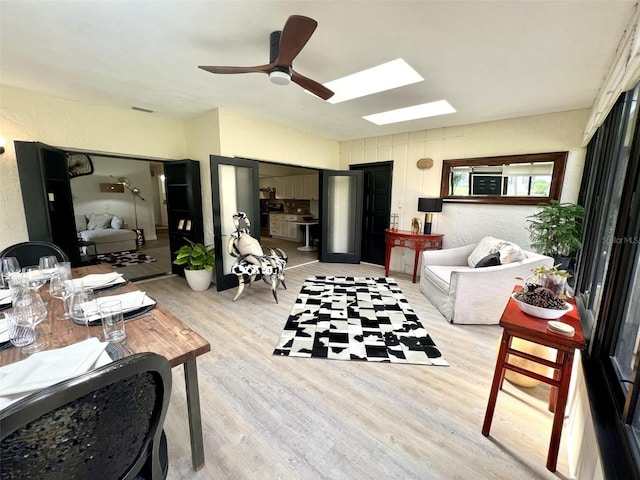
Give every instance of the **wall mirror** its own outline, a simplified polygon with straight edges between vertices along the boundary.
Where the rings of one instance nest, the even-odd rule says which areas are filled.
[[[547,153],[445,160],[443,162],[440,197],[446,202],[496,204],[535,205],[548,202],[552,199],[559,200],[561,193],[568,151]]]

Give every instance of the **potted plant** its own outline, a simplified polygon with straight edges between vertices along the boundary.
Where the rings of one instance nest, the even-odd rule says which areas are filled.
[[[215,263],[214,248],[212,245],[205,246],[204,244],[194,242],[189,239],[185,238],[188,244],[184,245],[176,252],[176,259],[172,262],[177,265],[184,265],[184,271],[187,282],[194,291],[203,291],[209,288],[213,277]]]
[[[549,204],[539,204],[540,210],[536,213],[527,217],[529,224],[528,230],[530,234],[531,247],[539,253],[553,257],[558,265],[562,266],[564,270],[570,269],[570,263],[575,254],[581,247],[582,221],[584,217],[584,208],[580,205],[568,203],[561,203],[556,200],[551,200]]]
[[[572,275],[567,271],[563,269],[559,269],[560,264],[549,267],[542,265],[542,266],[532,270],[535,278],[535,283],[544,287],[550,290],[555,294],[559,296],[565,295],[567,281]]]

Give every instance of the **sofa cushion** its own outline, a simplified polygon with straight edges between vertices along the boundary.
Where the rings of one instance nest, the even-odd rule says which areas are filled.
[[[511,263],[517,261],[524,260],[526,256],[521,248],[517,245],[508,241],[488,236],[485,236],[478,244],[468,257],[467,262],[470,267],[476,267],[477,263],[489,255],[499,253],[500,255],[500,263],[503,264]]]
[[[110,228],[113,215],[105,214],[89,214],[89,219],[87,225],[87,230],[101,229]]]
[[[475,268],[480,268],[492,266],[496,266],[501,264],[500,257],[500,253],[496,252],[488,255],[476,263]]]
[[[469,269],[469,267],[432,265],[424,268],[422,274],[428,281],[444,293],[449,294],[451,274],[454,271]]]

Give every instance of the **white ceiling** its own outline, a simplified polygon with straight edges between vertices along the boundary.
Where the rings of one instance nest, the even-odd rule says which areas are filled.
[[[279,1],[46,1],[0,0],[0,83],[80,101],[126,109],[136,106],[154,110],[153,115],[187,119],[218,107],[227,108],[332,139],[342,140],[591,107],[612,60],[622,33],[633,12],[635,0],[576,1]],[[298,72],[322,83],[401,57],[424,77],[424,82],[334,105],[303,92],[297,85],[275,86],[263,74],[215,75],[196,68],[200,65],[248,66],[269,63],[269,32],[281,29],[290,14],[306,15],[318,21],[318,28],[293,64]],[[448,100],[457,110],[456,114],[377,127],[360,116],[442,99]]]

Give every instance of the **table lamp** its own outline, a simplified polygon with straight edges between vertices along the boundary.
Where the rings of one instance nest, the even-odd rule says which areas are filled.
[[[425,212],[425,216],[423,232],[425,234],[431,234],[432,220],[434,212],[442,212],[442,198],[419,198],[418,207],[418,212]]]

